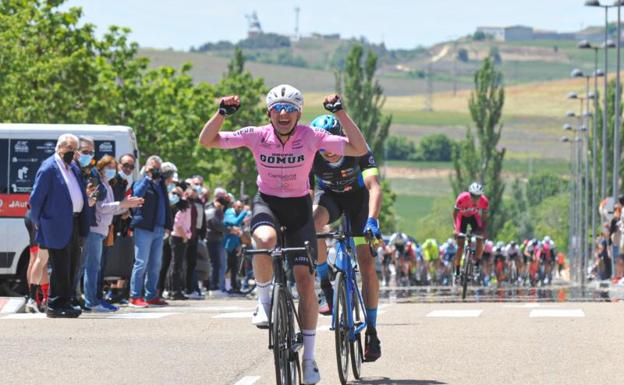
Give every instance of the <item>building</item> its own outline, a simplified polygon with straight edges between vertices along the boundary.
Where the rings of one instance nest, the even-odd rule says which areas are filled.
[[[492,37],[495,41],[520,41],[533,40],[533,28],[524,26],[510,26],[506,27],[478,27],[476,32],[481,32]]]

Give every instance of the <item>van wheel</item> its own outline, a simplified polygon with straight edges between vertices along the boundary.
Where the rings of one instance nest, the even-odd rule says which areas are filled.
[[[6,278],[0,287],[0,291],[9,296],[13,296],[20,297],[28,295],[28,289],[27,272],[30,255],[27,248],[21,255],[18,265],[17,274],[13,276]]]

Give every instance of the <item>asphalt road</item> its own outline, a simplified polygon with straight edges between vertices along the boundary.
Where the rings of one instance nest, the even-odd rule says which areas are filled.
[[[620,351],[624,335],[624,306],[619,302],[513,302],[427,303],[387,293],[379,313],[378,329],[384,355],[378,362],[363,364],[363,378],[357,384],[611,384],[622,383]],[[0,315],[0,384],[220,384],[254,385],[275,383],[272,354],[267,349],[267,333],[250,326],[250,317],[255,300],[222,298],[202,301],[173,302],[170,307],[139,310],[125,309],[113,315],[89,314],[75,320],[46,319],[37,315],[21,314]],[[317,337],[317,356],[323,384],[338,384],[333,335],[329,328],[330,317],[321,317]]]

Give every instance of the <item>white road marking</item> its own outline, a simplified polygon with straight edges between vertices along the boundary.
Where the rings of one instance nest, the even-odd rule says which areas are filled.
[[[217,312],[215,313],[224,312],[230,312],[246,310],[252,311],[255,309],[250,307],[230,306],[200,306],[196,307],[190,306],[171,306],[169,307],[152,308],[148,311],[158,311],[156,312],[165,311],[173,311],[171,310],[186,312]]]
[[[115,314],[105,318],[112,319],[158,319],[173,315],[182,314],[180,313],[176,313],[170,312],[172,313],[135,313]]]
[[[426,317],[445,318],[475,318],[480,316],[483,310],[479,309],[464,309],[460,310],[436,310],[432,311],[426,315]]]
[[[1,319],[27,320],[32,319],[45,319],[47,314],[43,313],[14,313],[16,314],[11,314],[0,318]]]
[[[253,313],[254,312],[245,311],[247,312],[236,312],[224,313],[213,316],[212,318],[219,319],[227,319],[248,318],[252,317]]]
[[[256,383],[260,378],[260,376],[245,376],[235,383],[234,385],[252,385]]]
[[[535,309],[530,312],[529,318],[556,317],[584,317],[585,315],[582,309]]]

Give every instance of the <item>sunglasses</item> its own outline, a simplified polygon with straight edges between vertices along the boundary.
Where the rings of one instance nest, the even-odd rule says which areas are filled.
[[[288,113],[297,112],[299,111],[298,107],[292,104],[288,103],[276,103],[270,107],[270,110],[273,111],[280,113],[283,109],[284,110]]]
[[[134,170],[135,166],[132,164],[124,163],[123,165],[122,163],[122,168],[124,168],[130,170]]]

